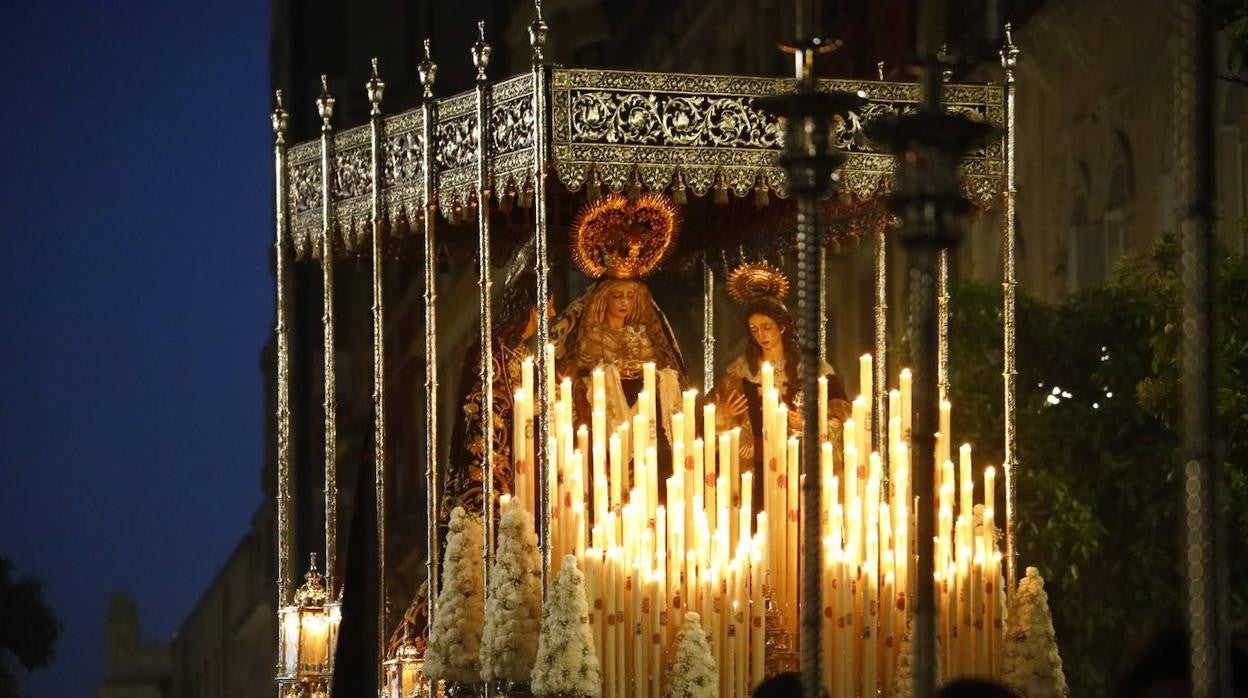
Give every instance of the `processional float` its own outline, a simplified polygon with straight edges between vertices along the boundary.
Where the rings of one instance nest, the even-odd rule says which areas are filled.
[[[937,83],[934,97],[919,83],[872,80],[816,80],[809,69],[812,47],[798,47],[798,79],[635,72],[551,66],[543,53],[547,30],[539,10],[530,29],[531,69],[498,82],[488,79],[490,48],[482,38],[471,48],[477,86],[468,92],[437,99],[428,39],[420,69],[424,98],[419,108],[386,117],[376,60],[366,90],[372,107],[368,124],[337,131],[328,83],[316,103],[322,126],[318,141],[286,143],[287,113],[279,90],[274,113],[276,195],[279,695],[328,695],[341,608],[337,532],[334,264],[345,256],[371,260],[378,598],[386,597],[387,387],[385,377],[385,262],[397,246],[418,247],[423,264],[426,369],[424,442],[429,617],[436,619],[443,522],[438,414],[437,255],[440,229],[473,230],[478,271],[482,385],[494,385],[491,327],[498,215],[527,210],[522,242],[532,246],[536,299],[550,297],[552,260],[567,247],[562,237],[581,203],[615,195],[632,202],[649,192],[690,215],[725,206],[751,221],[740,230],[685,236],[678,254],[694,269],[703,303],[702,367],[708,385],[715,375],[714,290],[724,249],[798,249],[798,303],[807,349],[824,356],[825,251],[830,241],[852,235],[874,244],[875,345],[860,367],[860,390],[840,441],[832,442],[816,399],[803,401],[804,431],[789,437],[773,400],[764,472],[747,474],[768,480],[761,518],[742,504],[741,467],[715,445],[735,443],[708,422],[698,440],[699,415],[686,396],[681,451],[705,455],[700,476],[682,480],[679,456],[672,470],[682,502],[646,503],[645,482],[632,481],[642,502],[589,500],[598,462],[578,446],[552,365],[551,320],[538,312],[530,398],[534,459],[530,494],[540,549],[541,589],[548,593],[561,555],[569,552],[589,579],[589,617],[603,695],[660,695],[667,679],[637,680],[636,676],[662,674],[686,611],[699,610],[720,673],[719,696],[744,695],[762,676],[797,666],[797,652],[823,657],[816,680],[835,695],[892,693],[920,580],[914,575],[918,532],[935,532],[926,569],[933,570],[935,627],[944,675],[1000,676],[1003,592],[1016,584],[1014,377],[1014,74],[1017,52],[1006,31],[1003,84]],[[893,219],[882,203],[898,190],[899,158],[884,144],[889,129],[873,127],[929,108],[933,98],[944,110],[996,132],[960,159],[961,195],[981,209],[1003,205],[1004,522],[996,524],[994,470],[988,468],[977,506],[968,448],[962,449],[956,478],[947,401],[941,404],[933,462],[910,462],[911,373],[905,370],[889,391],[887,257]],[[322,273],[326,511],[324,576],[313,567],[298,594],[293,588],[290,295],[294,265],[319,263]],[[834,195],[825,176],[794,186],[796,134],[783,132],[801,116],[801,99],[826,109],[825,144],[839,162]],[[377,662],[387,696],[440,689],[419,678],[420,654],[409,641]],[[948,261],[942,249],[937,273],[938,360],[932,362],[942,402],[947,382]],[[492,562],[499,513],[484,506],[482,558]],[[657,465],[643,440],[621,477]],[[578,495],[579,533],[570,534],[560,503]],[[384,600],[376,620],[381,651],[394,627]],[[759,224],[756,213],[770,209],[788,232]],[[677,530],[689,538],[660,561]],[[484,453],[493,458],[493,429],[483,430]],[[797,504],[798,481],[818,510]],[[484,502],[496,502],[493,479],[486,476]],[[803,605],[813,581],[823,602]],[[483,424],[493,424],[492,400],[483,401]],[[915,526],[919,511],[931,512],[930,526]],[[998,531],[1003,533],[1004,553],[994,555]],[[708,493],[726,484],[734,497]],[[813,570],[802,588],[797,570]],[[685,518],[667,523],[677,505]]]

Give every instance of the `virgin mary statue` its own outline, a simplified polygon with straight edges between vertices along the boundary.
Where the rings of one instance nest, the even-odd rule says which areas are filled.
[[[557,373],[573,379],[576,423],[589,423],[593,370],[600,368],[604,371],[607,425],[612,428],[631,419],[637,410],[639,393],[643,390],[645,365],[652,362],[655,367],[655,407],[665,431],[670,431],[670,417],[678,408],[686,379],[682,357],[670,326],[642,279],[656,268],[672,249],[678,225],[674,206],[662,195],[649,193],[632,200],[620,195],[609,195],[588,205],[578,217],[571,238],[573,261],[594,283],[564,311],[554,326],[551,337],[556,343]]]

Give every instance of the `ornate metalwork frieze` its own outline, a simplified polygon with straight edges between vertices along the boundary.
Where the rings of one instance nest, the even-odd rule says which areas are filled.
[[[310,141],[291,147],[288,152],[288,200],[291,222],[290,228],[293,246],[299,259],[310,256],[312,246],[321,229],[322,185],[322,176],[320,156],[320,145],[318,141]]]
[[[489,153],[491,177],[497,187],[521,186],[532,176],[532,168],[536,121],[533,110],[532,89],[533,79],[531,74],[524,74],[492,86],[489,123],[491,140]]]
[[[793,79],[635,72],[554,68],[551,73],[550,123],[553,163],[564,186],[576,191],[592,180],[618,192],[633,184],[658,191],[679,183],[699,197],[719,186],[743,197],[759,186],[786,196],[787,178],[779,164],[781,136],[777,117],[755,105],[758,98],[790,93],[796,88]],[[918,84],[860,80],[821,80],[822,89],[863,92],[867,103],[838,122],[833,138],[850,157],[838,172],[842,188],[866,199],[892,189],[896,159],[867,136],[867,125],[883,116],[917,110],[920,100]],[[523,74],[490,85],[488,99],[489,148],[486,154],[492,186],[498,189],[525,186],[533,177],[535,132],[540,116],[533,112],[533,75]],[[476,90],[439,100],[434,149],[436,192],[445,210],[467,204],[479,185],[476,167],[479,156]],[[386,118],[382,149],[382,201],[390,217],[422,208],[423,116],[419,108]],[[337,227],[352,236],[368,223],[372,188],[370,131],[367,125],[336,133],[331,186]],[[288,154],[291,231],[296,250],[304,257],[319,237],[322,196],[320,143],[314,140],[291,147]],[[1001,139],[969,154],[961,166],[967,195],[986,208],[1000,195],[1005,171],[1005,149]],[[1004,128],[1005,118],[1004,87],[984,84],[945,84],[944,99],[947,108]]]
[[[791,93],[796,87],[792,79],[555,69],[552,78],[552,142],[556,170],[565,185],[576,191],[592,176],[616,192],[634,182],[656,190],[672,185],[677,177],[699,197],[718,184],[743,197],[756,186],[767,186],[784,196],[787,182],[778,162],[781,150],[778,118],[755,105],[756,98]],[[865,136],[865,126],[882,115],[917,110],[920,98],[918,84],[838,80],[821,82],[821,88],[863,92],[868,98],[867,106],[838,123],[836,144],[851,155],[839,172],[843,187],[862,197],[889,190],[896,166],[892,156]],[[1004,120],[1003,88],[991,85],[947,85],[945,98],[952,109],[1001,126]],[[1000,190],[1004,153],[999,141],[969,156],[964,168],[970,195],[986,207]]]
[[[439,102],[439,116],[435,130],[434,160],[437,173],[437,184],[438,198],[442,206],[448,208],[465,203],[476,188],[476,165],[478,154],[477,137],[476,92],[472,91],[459,94]]]
[[[423,140],[422,131],[424,120],[422,109],[415,109],[389,117],[385,121],[385,134],[382,146],[383,203],[392,221],[401,211],[414,219],[414,213],[423,206],[421,187],[424,175],[423,160]]]

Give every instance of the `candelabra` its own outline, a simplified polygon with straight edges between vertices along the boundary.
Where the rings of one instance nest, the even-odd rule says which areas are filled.
[[[935,484],[936,442],[939,414],[937,343],[936,278],[939,255],[957,245],[960,239],[960,218],[971,211],[971,203],[963,196],[958,168],[962,156],[974,147],[986,143],[994,133],[993,127],[960,114],[947,113],[943,106],[942,65],[933,57],[926,57],[922,69],[922,102],[919,112],[882,118],[870,127],[872,140],[889,145],[900,161],[896,187],[887,204],[900,223],[899,237],[910,259],[910,293],[909,332],[915,368],[913,445],[914,449],[914,491],[919,493],[917,516],[917,590],[913,644],[915,696],[931,696],[936,678],[934,555],[933,537],[936,514],[932,494]],[[940,27],[940,21],[932,19],[945,7],[937,2],[928,23]],[[937,45],[928,38],[927,46]]]

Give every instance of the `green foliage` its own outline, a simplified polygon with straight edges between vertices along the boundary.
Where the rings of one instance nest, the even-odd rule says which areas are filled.
[[[61,624],[45,601],[42,581],[28,576],[17,576],[14,566],[7,558],[0,556],[0,698],[17,698],[16,677],[7,656],[11,655],[21,667],[28,671],[48,667],[54,656],[54,645],[61,632]]]
[[[1054,306],[1022,295],[1018,302],[1018,410],[1017,537],[1021,564],[1037,566],[1045,576],[1072,695],[1102,695],[1137,647],[1160,625],[1177,616],[1182,590],[1179,572],[1181,517],[1178,412],[1180,408],[1177,250],[1173,240],[1163,239],[1148,255],[1123,263],[1111,285],[1072,296]],[[954,287],[950,304],[950,397],[955,407],[954,437],[974,443],[979,461],[1000,462],[1002,455],[1002,360],[1000,287],[974,284]],[[1248,260],[1222,255],[1219,268],[1218,415],[1223,429],[1229,489],[1231,540],[1248,539],[1247,489],[1248,429]],[[1242,590],[1248,577],[1248,562],[1234,561],[1233,586]],[[1234,606],[1244,608],[1241,593]]]

